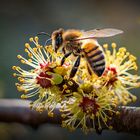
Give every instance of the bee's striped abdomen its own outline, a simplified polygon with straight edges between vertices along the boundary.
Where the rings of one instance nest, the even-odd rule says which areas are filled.
[[[100,48],[100,46],[95,46],[94,44],[90,43],[85,45],[87,46],[82,50],[84,50],[85,56],[87,60],[90,67],[93,71],[94,72],[99,76],[101,76],[103,73],[105,69],[105,58],[103,52]]]

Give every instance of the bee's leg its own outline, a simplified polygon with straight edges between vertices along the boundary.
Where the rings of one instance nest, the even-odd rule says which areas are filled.
[[[68,52],[70,53],[65,54],[62,59],[61,61],[61,65],[63,65],[65,61],[65,59],[71,55],[72,53],[73,52]]]
[[[65,55],[66,53],[66,51],[64,47],[63,46],[62,51]]]
[[[70,73],[70,78],[73,78],[75,75],[77,71],[80,64],[80,60],[81,56],[78,56],[77,60],[76,60]]]
[[[87,64],[87,69],[89,74],[92,75],[92,72],[90,68],[89,64]]]

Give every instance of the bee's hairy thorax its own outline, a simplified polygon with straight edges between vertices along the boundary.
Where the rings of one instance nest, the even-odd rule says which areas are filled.
[[[80,55],[81,51],[81,48],[82,42],[78,41],[72,41],[72,40],[77,38],[81,36],[82,35],[81,31],[77,30],[68,30],[64,32],[63,37],[64,43],[63,41],[63,46],[67,51],[71,51],[75,54],[73,55]]]
[[[65,49],[70,52],[72,51],[73,53],[78,55],[79,54],[80,56],[81,50],[81,44],[83,43],[77,42],[67,41],[64,45]]]

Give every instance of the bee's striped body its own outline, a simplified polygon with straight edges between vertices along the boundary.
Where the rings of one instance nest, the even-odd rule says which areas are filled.
[[[84,52],[85,57],[88,63],[88,65],[90,69],[91,70],[95,72],[98,76],[101,76],[103,73],[105,69],[105,59],[102,48],[101,47],[95,40],[88,40],[90,41],[85,41],[87,42],[83,43],[82,47]]]

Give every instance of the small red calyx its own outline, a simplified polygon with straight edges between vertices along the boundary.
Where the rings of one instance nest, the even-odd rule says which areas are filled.
[[[82,108],[83,112],[90,114],[96,114],[97,113],[100,106],[96,103],[95,99],[90,99],[87,97],[83,97],[83,99],[79,106],[80,107]]]
[[[108,67],[107,70],[110,71],[115,75],[117,74],[116,68],[114,67]]]
[[[113,75],[117,75],[117,71],[115,67],[107,67],[103,74],[103,76],[106,76],[110,71],[112,74]]]
[[[52,78],[52,76],[45,73],[46,72],[42,72],[38,75],[40,76],[37,76],[36,81],[37,79],[37,84],[38,84],[43,88],[48,88],[52,86],[51,80],[48,80]]]
[[[47,74],[47,72],[51,72],[54,70],[50,67],[52,63],[48,62],[50,63],[45,63],[45,62],[42,64],[40,64],[40,69],[41,67],[42,72],[36,77],[37,83],[38,84],[43,88],[48,88],[52,86],[52,82],[51,84],[52,79],[50,79],[54,77],[53,76],[49,74]]]
[[[49,63],[40,64],[40,68],[44,71],[51,71],[53,69],[50,67],[52,63],[48,62]]]
[[[104,76],[106,77],[106,75],[109,79],[107,85],[113,85],[116,80],[117,82],[117,71],[115,67],[107,67],[103,75]]]

